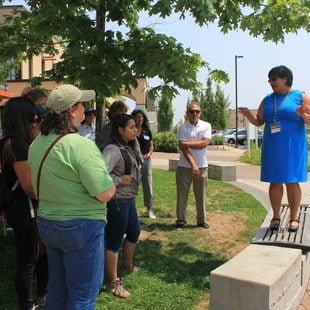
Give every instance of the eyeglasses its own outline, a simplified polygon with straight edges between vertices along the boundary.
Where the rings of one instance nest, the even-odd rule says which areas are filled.
[[[198,110],[188,110],[189,113],[194,114],[194,113],[198,114],[202,111]]]

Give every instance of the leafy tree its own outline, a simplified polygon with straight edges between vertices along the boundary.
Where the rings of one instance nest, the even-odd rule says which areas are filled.
[[[215,102],[214,98],[214,94],[212,90],[212,82],[210,76],[207,80],[207,87],[204,93],[202,90],[201,95],[201,104],[202,110],[201,115],[201,119],[208,121],[212,124],[211,120],[210,115],[212,115],[212,110],[213,112]]]
[[[159,101],[157,113],[158,131],[161,132],[165,132],[170,131],[171,127],[172,127],[173,117],[172,101],[169,95],[167,95],[166,88],[163,88],[163,89],[160,100]]]
[[[216,85],[216,91],[214,92],[212,88],[212,81],[209,75],[207,82],[207,88],[201,91],[200,92],[200,102],[202,110],[201,115],[201,119],[205,120],[211,123],[213,129],[221,130],[226,128],[228,124],[229,116],[228,108],[229,106],[229,101],[227,97],[225,97],[224,93],[219,84]]]
[[[148,16],[168,17],[174,13],[179,15],[180,19],[184,19],[188,11],[197,24],[201,26],[216,22],[223,33],[236,29],[247,31],[253,36],[260,36],[266,41],[283,42],[285,34],[300,29],[310,30],[310,11],[309,0],[260,1],[256,0],[233,1],[207,0],[198,1],[170,0],[109,1],[105,0],[69,1],[26,0],[25,3],[31,11],[21,11],[7,17],[5,22],[0,27],[0,62],[4,63],[13,58],[18,61],[43,53],[53,55],[57,54],[59,44],[64,50],[61,61],[41,78],[77,83],[84,88],[96,88],[100,98],[119,94],[124,88],[130,92],[129,85],[137,86],[137,78],[144,76],[151,78],[158,77],[160,83],[150,91],[155,95],[160,93],[161,85],[166,85],[166,95],[172,97],[178,92],[177,88],[193,90],[201,87],[196,78],[199,69],[206,64],[198,54],[192,53],[189,48],[185,48],[172,37],[157,33],[150,27],[139,27],[139,12],[147,12]],[[102,129],[102,105],[97,105],[97,131]],[[216,80],[227,79],[227,75],[219,70],[213,70],[210,75]],[[0,6],[5,1],[0,0]]]
[[[5,83],[9,76],[10,78],[11,76],[12,75],[16,76],[14,75],[18,72],[19,66],[19,64],[15,64],[17,63],[11,60],[9,60],[5,62],[0,62],[0,85],[1,83],[4,87],[5,85]]]
[[[155,111],[156,109],[155,102],[154,98],[150,97],[148,93],[147,95],[146,102],[146,107],[147,111]]]
[[[217,84],[216,89],[214,100],[216,109],[216,113],[217,117],[218,118],[214,119],[213,127],[218,130],[222,130],[226,129],[229,123],[229,113],[228,109],[230,104],[228,97],[225,97],[225,95],[219,84]]]

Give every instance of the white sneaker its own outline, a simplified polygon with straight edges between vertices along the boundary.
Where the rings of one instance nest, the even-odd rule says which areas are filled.
[[[147,216],[152,219],[156,219],[156,217],[153,211],[152,210],[148,210],[147,212]]]

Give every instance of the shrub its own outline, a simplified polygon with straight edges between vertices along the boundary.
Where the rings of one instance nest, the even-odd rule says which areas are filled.
[[[173,153],[178,153],[177,137],[176,133],[168,132],[153,132],[154,151],[160,152]],[[223,145],[223,138],[221,137],[213,137],[211,141],[210,140],[210,145]]]
[[[212,137],[211,141],[210,141],[209,145],[223,145],[224,138],[222,137]]]
[[[247,163],[255,165],[260,165],[261,163],[261,149],[256,147],[254,143],[251,143],[250,149],[250,153],[249,151],[246,151],[240,158],[240,162]]]
[[[162,132],[158,132],[160,133],[152,133],[153,135],[154,150],[158,152],[176,153],[178,152],[177,141],[177,137],[175,133],[167,132],[168,133]]]

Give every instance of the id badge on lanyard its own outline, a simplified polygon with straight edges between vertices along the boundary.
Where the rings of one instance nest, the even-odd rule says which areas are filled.
[[[279,122],[275,122],[271,124],[270,125],[270,129],[272,134],[273,134],[281,132],[281,126]]]
[[[270,124],[270,129],[272,134],[279,133],[281,132],[281,126],[280,122],[277,121],[277,112],[279,108],[284,102],[287,99],[289,92],[280,103],[277,108],[276,99],[276,94],[274,94],[274,114],[273,118],[274,122]]]

